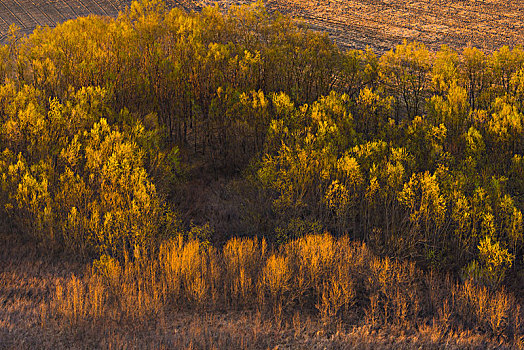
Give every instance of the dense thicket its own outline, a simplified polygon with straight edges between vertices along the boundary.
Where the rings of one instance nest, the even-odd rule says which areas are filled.
[[[232,7],[226,15],[211,7],[195,14],[178,9],[166,10],[160,1],[136,2],[116,19],[89,17],[67,22],[53,29],[41,28],[27,38],[19,38],[13,30],[10,44],[1,48],[0,127],[0,196],[2,216],[19,231],[29,233],[52,247],[67,247],[82,254],[123,256],[139,247],[152,252],[162,239],[174,235],[181,229],[173,207],[173,185],[180,177],[180,160],[221,177],[242,174],[254,195],[237,208],[251,222],[265,223],[253,229],[274,242],[283,242],[301,235],[325,230],[367,242],[378,253],[413,259],[437,268],[452,269],[490,285],[499,285],[508,269],[523,270],[524,157],[524,50],[504,47],[490,54],[468,47],[458,53],[446,47],[435,53],[416,43],[404,43],[380,58],[368,51],[341,51],[326,35],[318,34],[277,13],[269,14],[261,4],[248,7]]]

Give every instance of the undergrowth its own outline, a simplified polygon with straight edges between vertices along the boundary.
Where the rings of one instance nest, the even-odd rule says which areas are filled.
[[[125,320],[135,323],[148,318],[155,318],[167,312],[189,312],[195,314],[214,314],[234,310],[256,314],[278,326],[288,324],[305,317],[315,320],[323,331],[333,332],[341,327],[368,327],[373,330],[396,328],[409,333],[419,333],[430,328],[444,334],[458,334],[471,331],[512,347],[522,347],[524,335],[520,305],[512,294],[502,290],[496,291],[476,285],[473,281],[457,282],[431,272],[425,273],[412,263],[377,257],[362,243],[353,242],[347,237],[336,238],[325,234],[307,236],[291,241],[277,249],[270,249],[264,240],[245,238],[234,238],[227,242],[221,250],[195,240],[184,240],[181,236],[163,244],[157,256],[149,258],[138,253],[121,263],[107,256],[101,257],[81,279],[73,275],[68,281],[58,283],[45,317],[63,321],[75,329],[103,324],[109,320]]]

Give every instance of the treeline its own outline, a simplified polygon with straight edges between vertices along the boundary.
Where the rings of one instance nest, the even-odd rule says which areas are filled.
[[[179,9],[167,10],[160,0],[136,2],[116,19],[91,17],[66,22],[53,29],[43,28],[21,39],[13,28],[9,45],[2,47],[0,102],[0,170],[2,215],[13,228],[32,235],[50,247],[64,247],[88,256],[110,255],[122,260],[127,252],[157,252],[160,242],[179,233],[182,228],[173,205],[173,187],[181,178],[181,163],[198,164],[216,176],[242,175],[253,195],[237,209],[242,217],[260,225],[251,232],[233,232],[237,234],[259,233],[275,244],[307,234],[327,231],[367,242],[377,253],[415,260],[431,267],[462,272],[463,276],[497,287],[509,269],[523,270],[524,152],[524,49],[504,47],[490,54],[468,47],[460,53],[446,47],[435,53],[417,43],[404,43],[380,58],[369,51],[341,51],[327,36],[311,31],[286,16],[268,12],[260,3],[249,7],[232,7],[226,15],[215,8],[206,8],[200,13],[187,13]]]

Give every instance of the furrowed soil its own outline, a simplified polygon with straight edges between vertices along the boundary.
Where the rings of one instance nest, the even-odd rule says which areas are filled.
[[[438,49],[443,43],[458,49],[470,45],[489,51],[504,45],[513,46],[524,44],[524,4],[519,1],[485,0],[468,1],[458,0],[424,0],[416,1],[394,0],[269,0],[266,4],[269,9],[301,18],[314,29],[327,32],[338,44],[345,48],[364,49],[368,46],[378,53],[386,51],[405,40],[422,42],[432,49]],[[201,1],[206,4],[218,3],[226,8],[232,1],[218,1]]]
[[[266,5],[270,11],[277,11],[301,18],[313,29],[327,32],[343,48],[365,49],[367,45],[378,53],[383,53],[405,40],[422,42],[432,49],[437,49],[443,44],[459,49],[469,44],[489,52],[504,45],[513,46],[524,44],[524,4],[520,1],[486,0],[465,1],[461,0],[423,0],[415,1],[393,0],[267,0]],[[91,14],[113,16],[130,4],[129,0],[4,0],[0,0],[0,40],[6,41],[9,25],[15,24],[21,28],[23,33],[29,33],[37,26],[53,26],[68,19]],[[233,4],[247,4],[255,1],[203,0],[168,0],[168,6],[180,6],[190,10],[198,10],[205,6],[217,4],[224,9]]]

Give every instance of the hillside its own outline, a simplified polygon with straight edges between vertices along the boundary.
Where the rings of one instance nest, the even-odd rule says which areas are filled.
[[[92,14],[98,15],[117,16],[118,12],[124,5],[122,0],[75,0],[69,1],[61,0],[57,1],[43,0],[32,1],[26,0],[4,0],[0,2],[0,36],[4,41],[10,25],[14,24],[21,28],[24,33],[29,33],[38,26],[54,26],[58,23],[63,22],[67,20]]]
[[[524,44],[524,8],[519,1],[486,0],[475,1],[439,0],[406,1],[398,0],[326,0],[322,1],[304,0],[267,0],[265,5],[270,9],[304,19],[312,28],[327,32],[341,47],[363,49],[368,45],[377,52],[384,52],[405,40],[416,40],[424,43],[432,49],[438,49],[443,43],[455,48],[460,48],[470,44],[481,49],[490,51],[504,45],[514,46]],[[116,16],[121,9],[130,4],[130,0],[35,0],[2,0],[0,4],[0,40],[5,40],[9,25],[13,23],[19,26],[24,33],[29,33],[37,26],[53,26],[57,23],[70,19],[91,14]],[[217,4],[224,9],[232,4],[251,3],[255,1],[205,0],[168,0],[168,6],[180,6],[186,9],[198,10],[202,7]]]
[[[368,45],[375,50],[382,51],[390,49],[405,39],[409,41],[416,40],[424,43],[432,48],[437,49],[444,43],[457,49],[470,43],[474,46],[487,50],[492,50],[504,45],[512,46],[524,43],[524,8],[520,1],[484,0],[477,1],[441,0],[406,1],[402,0],[334,0],[324,1],[302,0],[272,0],[270,6],[282,12],[302,17],[315,28],[328,31],[333,38],[342,46],[361,49]]]
[[[53,27],[57,24],[75,18],[91,15],[95,15],[116,17],[121,10],[130,5],[131,0],[37,0],[33,1],[27,0],[2,0],[0,3],[0,42],[5,42],[10,24],[16,24],[24,34],[30,33],[38,26],[46,26]],[[174,6],[178,5],[187,8],[193,8],[190,6],[183,6],[189,1],[177,1],[167,0],[168,6]]]
[[[401,43],[387,53],[341,49],[326,34],[305,28],[291,16],[279,14],[259,3],[222,11],[216,6],[190,12],[176,7],[168,11],[162,0],[140,0],[117,17],[83,16],[0,46],[0,349],[123,348],[223,349],[370,348],[524,349],[524,48],[504,46],[492,51],[469,47],[431,49],[417,41]]]

